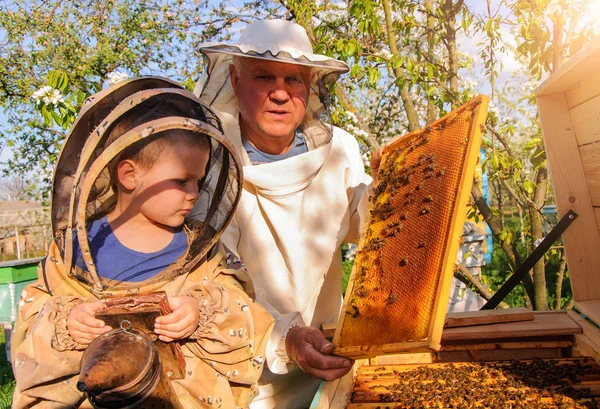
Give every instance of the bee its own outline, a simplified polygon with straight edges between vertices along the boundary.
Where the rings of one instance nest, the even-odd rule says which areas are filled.
[[[433,198],[432,195],[429,195],[427,196],[423,199],[424,204],[425,203],[429,203],[433,202]]]
[[[430,213],[431,210],[429,206],[424,206],[422,210],[420,211],[420,215],[424,215]]]
[[[434,164],[430,164],[424,168],[423,172],[426,173],[432,172],[435,171],[435,166]]]
[[[423,187],[423,183],[421,182],[415,186],[415,191],[420,191],[422,188]]]
[[[437,177],[439,177],[443,175],[444,175],[446,169],[447,168],[443,167],[439,169],[438,170],[436,174]]]
[[[408,219],[408,216],[406,212],[405,212],[400,215],[400,219],[405,221],[406,220]]]
[[[417,246],[417,248],[425,248],[426,244],[425,242],[420,242]]]
[[[364,286],[360,286],[357,290],[357,296],[361,297],[362,298],[366,296],[367,294],[366,288]]]
[[[349,314],[354,318],[358,317],[360,315],[360,311],[358,307],[354,305],[352,305],[351,308],[352,308],[352,312],[346,312]]]
[[[417,145],[417,146],[421,146],[425,144],[429,141],[429,136],[425,136],[427,137],[422,138]]]
[[[365,247],[369,250],[377,250],[381,248],[384,244],[385,243],[385,239],[381,238],[373,238]]]
[[[397,296],[394,294],[390,292],[390,294],[387,301],[388,305],[390,305],[394,304],[397,300]]]
[[[407,265],[408,263],[408,259],[409,258],[405,257],[404,258],[400,260],[399,265],[399,266],[403,267]]]

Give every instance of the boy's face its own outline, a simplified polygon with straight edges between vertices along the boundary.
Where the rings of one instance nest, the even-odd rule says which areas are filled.
[[[199,197],[198,186],[198,181],[204,177],[206,166],[209,156],[209,151],[198,147],[180,146],[173,146],[166,149],[157,162],[150,169],[140,170],[136,180],[136,188],[137,192],[136,199],[141,214],[151,222],[176,228],[182,224],[186,215],[190,213]]]

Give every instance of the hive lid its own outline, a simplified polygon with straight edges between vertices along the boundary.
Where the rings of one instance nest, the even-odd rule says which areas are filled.
[[[360,358],[410,351],[439,349],[449,290],[452,279],[475,169],[489,100],[486,96],[481,95],[423,129],[392,140],[385,149],[361,238],[340,318],[333,341],[336,355]]]

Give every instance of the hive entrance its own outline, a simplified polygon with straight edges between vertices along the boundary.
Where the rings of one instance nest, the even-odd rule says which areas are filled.
[[[400,350],[438,347],[446,308],[444,292],[448,292],[466,211],[465,207],[470,191],[475,164],[479,155],[482,128],[487,112],[488,97],[480,96],[423,129],[392,141],[385,149],[356,258],[339,325],[334,340],[335,354],[356,357],[367,357]]]

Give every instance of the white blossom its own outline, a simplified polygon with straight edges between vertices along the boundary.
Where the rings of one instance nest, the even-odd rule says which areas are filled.
[[[380,56],[383,58],[388,60],[392,58],[393,54],[389,51],[385,49],[383,49],[379,51],[378,54]]]
[[[128,74],[123,72],[114,71],[107,74],[107,81],[109,85],[113,85],[130,77],[129,76]]]
[[[41,100],[48,105],[53,104],[51,105],[56,105],[60,102],[64,102],[64,97],[59,90],[55,89],[50,86],[44,86],[32,94],[32,98],[36,101],[36,104],[39,104]]]

